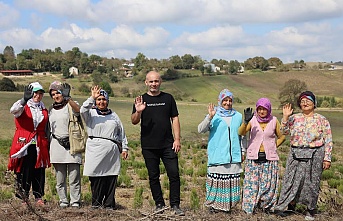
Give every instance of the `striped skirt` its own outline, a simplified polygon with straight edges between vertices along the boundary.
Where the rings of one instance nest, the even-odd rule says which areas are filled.
[[[241,195],[240,186],[240,174],[226,174],[208,173],[206,183],[206,199],[204,205],[208,207],[212,208],[216,210],[226,211],[230,211],[232,207],[233,207],[239,203]]]
[[[255,208],[258,208],[266,210],[273,210],[277,200],[279,181],[279,174],[278,161],[268,161],[264,163],[257,163],[252,160],[246,160],[245,171],[245,175],[243,185],[243,193],[242,208],[246,213],[250,214],[254,212]]]

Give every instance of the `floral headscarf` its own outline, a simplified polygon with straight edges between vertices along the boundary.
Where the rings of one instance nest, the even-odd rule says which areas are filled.
[[[272,110],[271,107],[271,103],[269,99],[267,98],[261,98],[257,101],[256,105],[256,109],[254,114],[257,119],[258,122],[261,123],[265,123],[270,121],[274,117],[271,114]],[[266,109],[267,109],[267,116],[263,118],[262,118],[258,115],[257,110],[258,107],[262,107]]]
[[[216,114],[222,117],[229,117],[233,116],[236,112],[236,110],[232,108],[233,109],[226,110],[226,109],[222,107],[222,101],[227,97],[231,98],[233,101],[233,96],[232,92],[231,92],[227,89],[223,89],[220,93],[218,97],[218,106],[216,108]]]

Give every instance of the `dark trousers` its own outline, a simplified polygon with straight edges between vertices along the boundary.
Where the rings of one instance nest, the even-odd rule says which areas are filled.
[[[170,188],[170,206],[179,205],[180,203],[180,181],[178,163],[178,156],[170,146],[170,148],[156,149],[142,149],[142,152],[148,172],[149,176],[149,182],[152,194],[154,200],[156,205],[160,204],[165,205],[164,198],[163,200],[163,195],[160,182],[160,167],[159,169],[160,162],[160,158],[165,166],[169,180]]]
[[[113,208],[114,210],[115,206],[115,191],[117,179],[118,175],[116,175],[112,176],[94,177],[89,177],[89,179],[91,184],[92,200],[92,206],[95,207]]]
[[[33,194],[36,199],[44,197],[45,174],[45,168],[35,168],[37,158],[37,154],[36,145],[30,145],[27,150],[28,154],[21,159],[23,160],[21,170],[19,173],[16,173],[16,179],[17,191],[16,196],[21,199],[29,198],[29,192],[32,185],[32,190]]]

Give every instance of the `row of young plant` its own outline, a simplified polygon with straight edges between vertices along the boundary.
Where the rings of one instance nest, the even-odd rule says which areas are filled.
[[[207,170],[207,166],[206,145],[193,142],[184,142],[182,151],[179,155],[179,164],[181,184],[181,198],[184,205],[191,209],[196,210],[202,207],[206,193],[205,182]],[[153,206],[155,202],[151,199],[148,179],[148,174],[138,141],[131,141],[129,145],[131,149],[128,160],[122,160],[121,169],[117,184],[117,188],[126,188],[134,191],[134,196],[131,202],[132,208],[140,208],[144,205],[144,200],[148,199],[148,205]],[[14,176],[7,172],[7,164],[9,147],[12,142],[9,140],[0,140],[0,184],[7,188],[1,188],[0,193],[0,201],[10,199],[14,197]],[[331,190],[334,190],[336,196],[330,196],[328,202],[327,198],[322,204],[327,209],[329,203],[333,204],[332,200],[343,195],[343,164],[337,161],[335,154],[332,159],[332,168],[323,172],[322,179],[322,185],[327,184]],[[58,198],[56,190],[56,181],[53,167],[46,170],[46,190],[45,199],[52,203],[58,203]],[[82,203],[86,206],[91,204],[91,196],[90,185],[88,177],[82,176]],[[164,166],[161,162],[160,166],[161,176],[161,184],[163,188],[164,197],[168,199],[169,189],[169,183]],[[279,148],[280,164],[281,168],[285,168],[289,148],[288,141]],[[342,205],[341,202],[336,202],[332,206]],[[242,173],[242,178],[244,177],[244,173]]]

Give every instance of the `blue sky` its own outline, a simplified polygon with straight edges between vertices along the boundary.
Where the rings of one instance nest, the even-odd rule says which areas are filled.
[[[149,58],[163,59],[175,55],[193,54],[201,56],[204,60],[220,59],[244,61],[249,58],[257,56],[262,56],[267,59],[271,57],[278,57],[285,63],[291,62],[295,60],[331,62],[343,61],[343,0],[293,0],[289,1],[281,0],[4,0],[0,1],[0,53],[7,46],[12,46],[17,54],[24,49],[36,48],[44,50],[59,47],[65,52],[77,46],[82,52],[103,56],[128,59],[133,58],[140,52]]]

